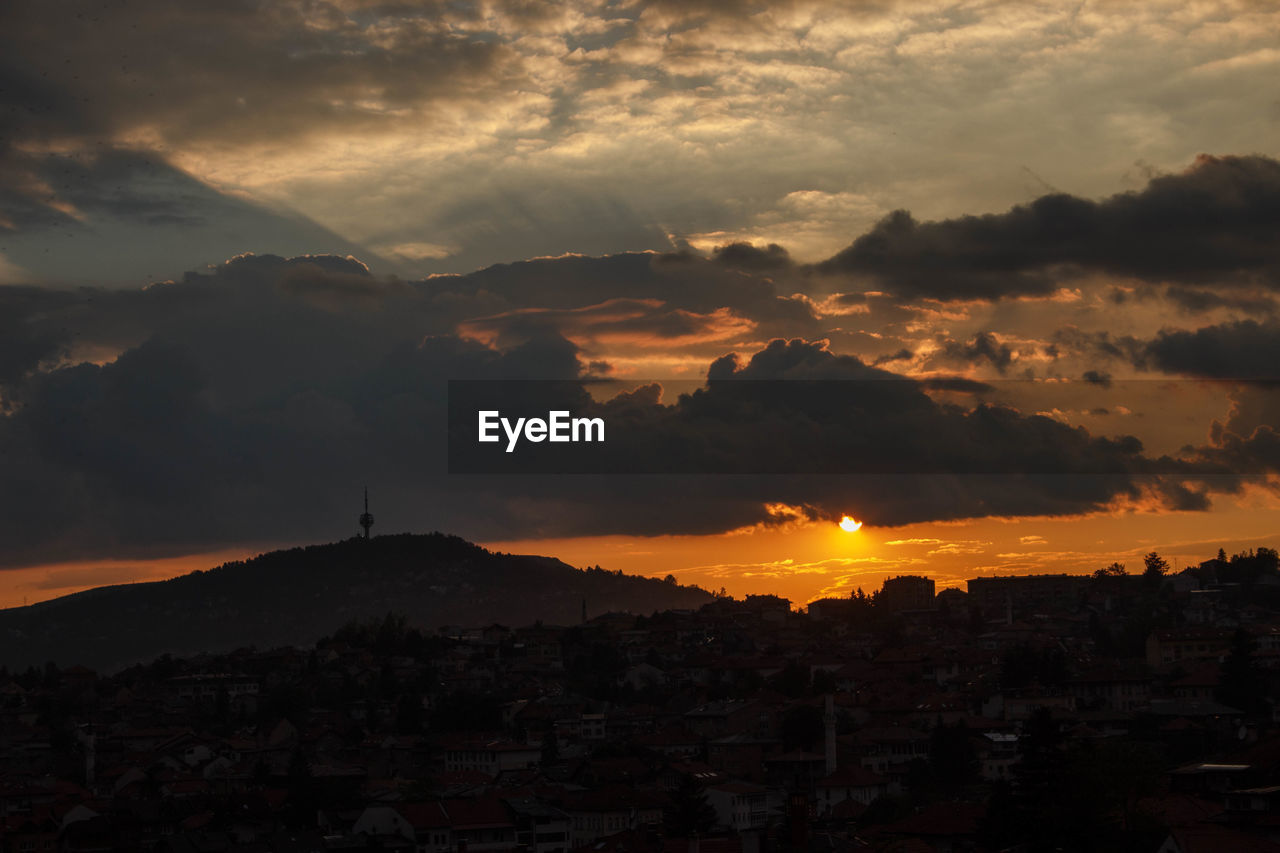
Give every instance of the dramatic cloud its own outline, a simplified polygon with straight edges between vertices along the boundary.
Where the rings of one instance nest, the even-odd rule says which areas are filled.
[[[458,327],[461,334],[492,344],[507,346],[513,341],[552,331],[565,337],[584,349],[606,346],[613,350],[678,347],[722,341],[749,333],[755,328],[755,324],[723,307],[704,315],[681,309],[666,309],[660,301],[617,298],[583,308],[563,310],[532,308],[466,321]]]
[[[1008,344],[1000,342],[991,332],[981,332],[968,342],[961,342],[949,339],[941,341],[938,350],[931,354],[929,363],[936,362],[955,365],[967,365],[979,362],[986,362],[996,369],[998,373],[1004,374],[1014,361],[1015,352]]]
[[[136,0],[119,9],[78,2],[59,10],[39,4],[7,7],[0,22],[5,34],[5,100],[31,130],[53,137],[75,135],[148,137],[171,144],[193,138],[244,141],[313,134],[332,127],[360,133],[399,120],[403,110],[419,112],[428,106],[502,92],[501,84],[512,82],[513,51],[504,44],[468,38],[453,28],[468,19],[468,11],[428,2],[362,16],[357,9],[343,10],[341,4],[249,3],[174,6],[157,0]]]
[[[245,252],[320,253],[351,253],[380,266],[388,265],[376,253],[296,214],[283,213],[237,196],[221,192],[167,164],[160,156],[137,151],[97,148],[91,151],[40,154],[0,150],[0,257],[31,274],[14,273],[10,277],[27,283],[88,281],[96,285],[136,286],[170,277],[198,262],[216,262]]]
[[[125,197],[90,215],[85,197],[111,195],[110,172],[93,160],[123,150],[282,219],[275,229],[300,220],[339,235],[378,271],[418,276],[570,251],[595,254],[748,243],[785,246],[799,263],[828,257],[896,208],[910,209],[919,222],[943,222],[968,212],[1004,210],[1057,186],[1077,198],[1100,198],[1208,151],[1273,154],[1273,89],[1280,11],[1260,4],[1156,2],[1097,6],[901,2],[669,3],[570,0],[543,11],[523,2],[364,3],[353,0],[177,5],[151,0],[112,4],[69,2],[7,4],[0,11],[0,217],[0,228],[39,232],[44,245],[8,262],[44,280],[84,283],[110,265],[112,279],[172,277],[192,264],[216,262],[238,251],[351,251],[345,246],[250,241],[177,260],[127,222],[158,222],[216,239],[216,218],[182,188],[131,181]],[[884,270],[864,256],[856,266],[920,293],[935,287],[887,257]],[[974,269],[945,288],[1004,293],[986,269]],[[1038,293],[1046,274],[1038,268],[1017,271],[1018,287]],[[119,223],[114,240],[87,240],[109,221]],[[79,209],[81,229],[59,230]]]
[[[549,313],[555,321],[491,346],[453,333],[466,318],[527,315],[508,301],[523,292],[512,269],[472,289],[453,277],[412,283],[374,277],[352,259],[247,257],[179,282],[136,291],[2,289],[16,335],[6,335],[2,395],[9,412],[0,421],[0,477],[20,500],[0,521],[1,561],[10,565],[94,557],[141,558],[243,543],[330,538],[349,534],[360,486],[372,487],[382,530],[439,528],[481,538],[720,532],[854,510],[873,526],[980,516],[1073,515],[1152,495],[1166,506],[1203,510],[1211,493],[1239,488],[1234,461],[1268,459],[1267,432],[1254,430],[1243,450],[1224,437],[1180,460],[1151,457],[1134,438],[1095,436],[1054,419],[981,403],[960,406],[934,401],[933,392],[983,393],[982,383],[948,380],[922,385],[833,352],[823,342],[774,341],[738,356],[704,360],[705,389],[663,402],[652,386],[600,405],[612,418],[644,425],[632,463],[659,473],[635,476],[448,476],[445,471],[446,381],[454,378],[578,380],[588,370],[579,348],[559,333],[580,315],[604,312],[600,328],[616,328],[633,311],[641,335],[660,334],[664,323],[705,323],[719,315],[664,315],[665,305],[640,300]],[[568,284],[583,258],[528,265],[529,274]],[[673,263],[687,274],[690,260],[626,257],[621,265]],[[586,411],[594,405],[580,385],[564,401]],[[718,463],[726,475],[680,476]],[[796,509],[784,519],[768,508],[782,504]],[[778,298],[762,290],[757,304],[770,306]],[[832,475],[833,464],[860,474]]]
[[[1251,319],[1232,323],[1205,327],[1195,330],[1165,330],[1147,344],[1142,355],[1146,363],[1160,371],[1195,377],[1222,379],[1280,380],[1280,324],[1273,322],[1261,324]]]
[[[864,276],[877,286],[905,297],[927,297],[946,300],[987,299],[1021,295],[1048,295],[1081,270],[1157,282],[1229,285],[1260,285],[1280,290],[1280,162],[1263,157],[1204,157],[1182,174],[1154,177],[1145,189],[1095,202],[1064,194],[1048,195],[1004,213],[920,223],[903,210],[892,214],[842,252],[820,265],[820,270]],[[1185,301],[1192,291],[1178,290]]]

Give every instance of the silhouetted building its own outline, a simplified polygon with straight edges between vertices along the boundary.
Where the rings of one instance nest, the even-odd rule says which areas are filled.
[[[856,603],[848,598],[832,598],[828,597],[811,601],[807,606],[807,612],[810,618],[818,620],[829,620],[847,617],[855,612]]]
[[[1149,635],[1146,642],[1146,656],[1148,664],[1153,667],[1193,660],[1217,659],[1229,651],[1234,631],[1230,629],[1198,626],[1156,630]]]
[[[908,575],[885,579],[876,604],[882,606],[893,612],[912,610],[926,610],[935,608],[935,581],[927,577]]]
[[[997,576],[971,579],[966,582],[971,602],[978,604],[989,617],[1006,611],[1055,610],[1073,607],[1080,601],[1089,581],[1088,575],[1042,574],[1021,576]]]

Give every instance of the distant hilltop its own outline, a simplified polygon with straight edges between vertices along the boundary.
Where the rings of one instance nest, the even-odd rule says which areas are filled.
[[[617,610],[646,615],[659,610],[701,607],[713,597],[699,588],[597,569],[580,570],[551,557],[492,553],[459,537],[437,534],[375,537],[276,551],[165,581],[101,587],[23,607],[0,611],[0,664],[11,668],[53,661],[61,665],[82,664],[106,671],[166,654],[181,655],[226,651],[243,646],[308,645],[346,623],[401,612],[415,625],[431,630],[450,625],[526,625],[538,621],[565,626],[581,622],[584,599],[590,616]]]

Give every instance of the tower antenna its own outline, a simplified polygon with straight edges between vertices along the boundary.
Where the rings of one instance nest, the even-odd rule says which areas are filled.
[[[359,518],[359,524],[363,531],[363,536],[367,541],[370,537],[370,529],[374,523],[374,516],[369,512],[368,505],[368,492],[367,485],[364,489],[364,511]]]

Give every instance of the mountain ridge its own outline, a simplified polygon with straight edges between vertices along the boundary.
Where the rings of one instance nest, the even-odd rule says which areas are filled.
[[[553,557],[493,553],[456,536],[434,533],[380,536],[278,550],[159,581],[98,587],[0,612],[0,664],[13,668],[55,662],[61,665],[79,664],[108,671],[166,654],[183,655],[220,652],[243,646],[308,645],[349,621],[403,612],[414,625],[433,631],[447,625],[578,623],[584,598],[592,614],[621,609],[645,614],[658,610],[699,606],[713,599],[706,591],[643,577],[593,569],[577,569]]]

